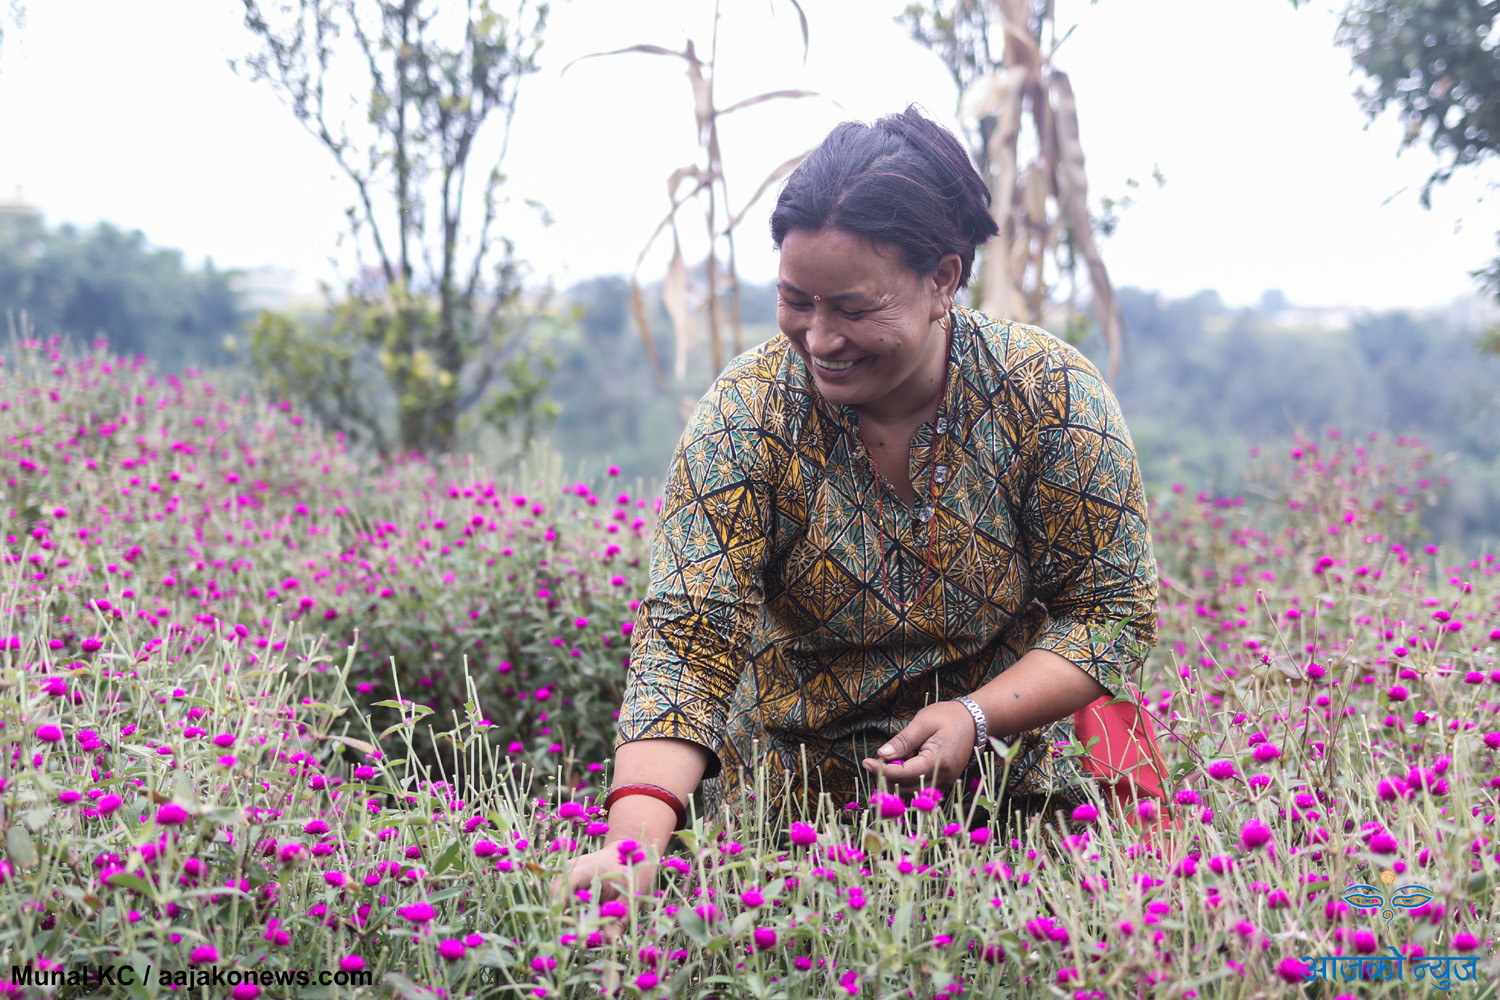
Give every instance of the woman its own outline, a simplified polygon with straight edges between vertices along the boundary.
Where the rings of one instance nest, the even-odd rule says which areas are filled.
[[[631,837],[661,855],[701,780],[708,812],[761,808],[779,822],[811,813],[820,790],[840,805],[864,801],[881,776],[907,796],[922,785],[950,787],[990,741],[1018,742],[1005,793],[1012,802],[1067,802],[1090,775],[1053,747],[1072,738],[1074,712],[1125,687],[1155,640],[1157,579],[1136,457],[1113,396],[1081,354],[1036,328],[993,319],[953,304],[969,278],[976,249],[997,232],[986,187],[954,136],[911,109],[873,125],[842,124],[790,175],[771,218],[773,241],[780,252],[778,322],[782,335],[732,361],[695,410],[674,456],[653,545],[649,589],[633,632],[604,849],[576,860],[565,880],[576,890],[598,876],[627,878],[614,843]],[[740,776],[759,760],[768,766],[773,801],[753,804]],[[635,867],[635,888],[646,889],[655,866]],[[795,801],[781,802],[782,775],[790,775]]]

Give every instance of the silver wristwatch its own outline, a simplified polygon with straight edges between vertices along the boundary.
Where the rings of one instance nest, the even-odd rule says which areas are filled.
[[[985,716],[981,708],[971,697],[964,695],[954,699],[967,708],[974,720],[976,728],[976,740],[975,749],[976,753],[981,753],[988,749],[990,739]],[[1005,743],[1003,739],[996,738],[998,742]]]

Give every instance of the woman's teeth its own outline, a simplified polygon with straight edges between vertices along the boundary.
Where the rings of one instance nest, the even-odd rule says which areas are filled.
[[[847,361],[843,362],[827,361],[819,359],[815,359],[819,367],[832,371],[840,371],[845,370],[853,366],[858,361]]]

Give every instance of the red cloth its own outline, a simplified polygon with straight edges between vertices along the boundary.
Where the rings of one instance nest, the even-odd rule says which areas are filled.
[[[1165,784],[1166,768],[1157,743],[1155,729],[1150,717],[1138,707],[1141,692],[1129,685],[1130,700],[1116,700],[1109,696],[1101,697],[1075,714],[1074,722],[1077,739],[1090,750],[1082,760],[1086,768],[1101,780],[1111,799],[1121,807],[1131,825],[1140,828],[1145,842],[1151,844],[1155,833],[1168,827],[1181,828],[1180,820],[1174,821],[1167,808]],[[1148,797],[1158,800],[1158,814],[1155,820],[1147,821],[1140,819],[1137,804]],[[1090,746],[1093,737],[1099,738]]]

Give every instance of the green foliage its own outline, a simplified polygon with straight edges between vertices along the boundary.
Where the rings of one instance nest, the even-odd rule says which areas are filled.
[[[1286,330],[1255,310],[1228,310],[1212,291],[1174,302],[1129,287],[1120,291],[1121,308],[1134,335],[1131,358],[1114,387],[1131,429],[1147,480],[1164,488],[1172,482],[1234,483],[1245,472],[1252,447],[1290,450],[1297,435],[1355,428],[1420,439],[1454,466],[1435,469],[1433,479],[1451,480],[1448,491],[1428,496],[1424,527],[1439,540],[1471,550],[1500,540],[1500,445],[1492,431],[1499,416],[1492,387],[1500,380],[1500,358],[1476,356],[1476,330],[1435,317],[1393,312],[1357,316],[1348,331]],[[1096,338],[1083,344],[1085,352],[1097,357],[1103,348]]]
[[[374,264],[348,285],[347,300],[312,328],[287,319],[262,319],[256,356],[263,376],[278,379],[282,389],[332,414],[336,425],[361,428],[382,453],[444,454],[458,447],[461,417],[473,411],[485,423],[522,426],[524,437],[546,421],[540,404],[543,368],[525,353],[525,315],[542,307],[521,307],[522,269],[511,241],[494,231],[505,202],[501,167],[522,79],[534,73],[549,6],[518,0],[509,16],[482,0],[458,17],[446,16],[441,5],[409,0],[361,6],[321,0],[272,5],[245,0],[245,22],[262,47],[243,62],[252,79],[268,83],[332,156],[357,196],[346,215],[361,253],[374,252]],[[394,428],[388,435],[358,397],[370,387],[345,380],[362,361],[361,351],[373,351],[376,395],[389,395]],[[300,364],[292,357],[301,352],[324,355]],[[273,365],[289,360],[292,372],[278,372]]]
[[[513,333],[496,331],[496,340],[486,346],[495,375],[464,376],[464,366],[445,365],[433,345],[433,333],[441,321],[433,303],[395,293],[382,297],[353,296],[331,306],[325,314],[310,320],[263,311],[251,327],[249,359],[265,386],[279,398],[299,401],[326,426],[382,454],[443,452],[461,441],[474,442],[485,427],[499,433],[510,445],[525,449],[555,414],[555,406],[542,397],[553,361],[534,344],[498,342]]]
[[[1423,138],[1440,161],[1419,193],[1422,205],[1430,208],[1431,188],[1450,179],[1456,169],[1481,164],[1500,149],[1500,0],[1349,0],[1342,14],[1336,40],[1350,51],[1355,66],[1365,74],[1368,83],[1357,95],[1371,120],[1393,106],[1406,125],[1402,149]],[[1500,259],[1499,255],[1487,268],[1470,273],[1500,302]],[[1296,8],[1307,0],[1291,0]]]
[[[241,312],[233,285],[234,273],[217,270],[209,260],[199,271],[186,270],[180,251],[152,248],[140,231],[125,232],[106,222],[83,232],[70,225],[49,228],[38,213],[13,208],[0,212],[0,314],[25,312],[31,326],[47,334],[66,333],[82,339],[106,338],[113,350],[125,355],[141,354],[176,364],[205,364],[224,359],[223,342],[240,326]]]

